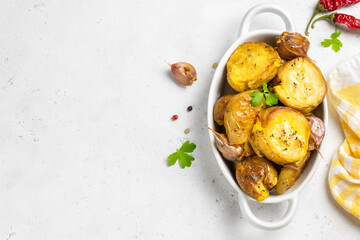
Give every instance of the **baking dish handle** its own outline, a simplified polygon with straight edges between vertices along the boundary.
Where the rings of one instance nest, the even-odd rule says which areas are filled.
[[[295,213],[297,205],[297,196],[287,200],[288,202],[289,200],[288,208],[285,214],[281,219],[273,221],[266,221],[261,219],[254,215],[254,214],[249,205],[248,201],[245,196],[241,193],[239,193],[239,203],[242,214],[246,220],[256,227],[266,230],[275,230],[283,227],[290,223]]]
[[[242,21],[240,26],[239,31],[238,37],[242,36],[247,33],[249,32],[250,26],[253,19],[256,15],[263,13],[272,13],[278,15],[282,19],[285,24],[286,28],[286,31],[291,32],[295,32],[296,30],[294,25],[288,12],[284,9],[278,6],[269,4],[261,4],[255,6],[247,12]]]

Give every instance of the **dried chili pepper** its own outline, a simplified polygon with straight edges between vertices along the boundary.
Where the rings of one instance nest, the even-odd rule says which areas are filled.
[[[312,21],[318,13],[323,12],[329,12],[337,10],[340,6],[341,7],[349,5],[352,5],[360,2],[360,0],[319,0],[314,12],[307,26],[305,33],[308,37],[309,33],[308,30],[310,25]]]
[[[348,5],[352,5],[357,3],[360,2],[360,0],[320,0],[318,4],[317,9],[318,9],[323,12],[328,11],[334,11],[341,7]]]
[[[360,30],[360,19],[358,19],[353,16],[345,14],[337,13],[331,13],[333,14],[325,15],[323,16],[318,18],[312,23],[311,27],[314,28],[314,25],[317,21],[325,19],[329,19],[331,21],[335,23],[339,23],[347,25],[349,28],[354,29]]]

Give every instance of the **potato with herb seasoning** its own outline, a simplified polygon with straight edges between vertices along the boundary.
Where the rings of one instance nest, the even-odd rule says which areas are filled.
[[[230,100],[234,95],[235,94],[231,94],[229,95],[225,95],[219,98],[216,102],[214,106],[213,113],[213,117],[215,122],[219,125],[224,125],[224,116],[226,109],[227,105]]]
[[[239,162],[236,166],[236,178],[240,188],[250,196],[256,200],[259,201],[265,200],[269,195],[269,191],[277,184],[278,179],[278,175],[276,170],[271,162],[265,158],[254,156],[253,157],[245,158]]]
[[[242,92],[246,90],[260,88],[263,82],[267,83],[268,82],[275,77],[282,63],[282,61],[277,51],[271,46],[263,42],[248,42],[241,45],[233,52],[228,61],[226,66],[227,68],[227,80],[231,87],[238,92]]]
[[[252,135],[251,144],[254,151],[260,156],[264,156],[268,159],[280,165],[284,165],[284,164],[298,161],[304,157],[307,153],[311,131],[309,123],[302,113],[287,107],[270,107],[261,112],[252,129]]]
[[[292,186],[293,186],[296,180],[301,174],[304,169],[311,154],[310,152],[307,152],[304,157],[300,160],[299,161],[287,164],[282,168],[279,175],[278,182],[275,187],[277,193],[282,194],[288,189]]]
[[[315,109],[323,100],[327,91],[327,84],[319,68],[309,59],[300,57],[292,60],[286,63],[280,68],[275,82],[280,84],[274,87],[275,92],[279,94],[279,99],[284,105],[298,110],[304,113],[307,113]]]
[[[251,134],[251,130],[255,121],[255,117],[259,114],[261,110],[264,105],[264,103],[257,106],[251,106],[251,98],[250,94],[254,91],[250,90],[235,95],[231,99],[227,105],[226,110],[224,116],[224,125],[226,130],[226,134],[228,138],[230,145],[244,144],[244,153],[246,157],[252,154],[252,149],[248,142]]]

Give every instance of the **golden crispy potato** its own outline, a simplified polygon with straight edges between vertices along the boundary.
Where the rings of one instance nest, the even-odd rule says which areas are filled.
[[[263,155],[268,159],[278,164],[282,165],[284,164],[298,161],[306,155],[308,147],[311,132],[309,123],[303,114],[293,109],[286,107],[271,107],[261,112],[252,129],[252,138],[251,143],[254,150],[257,154]]]
[[[240,93],[232,97],[227,106],[224,116],[224,125],[226,130],[226,134],[228,138],[230,145],[243,144],[247,142],[251,134],[251,130],[253,125],[255,121],[255,117],[259,114],[264,104],[253,107],[251,105],[251,99],[250,94],[254,91],[252,90]]]
[[[248,42],[239,46],[232,54],[229,59],[227,63],[227,78],[228,82],[232,88],[239,92],[241,92],[250,89],[255,89],[261,87],[263,82],[267,83],[268,82],[275,77],[282,63],[282,61],[277,51],[272,47],[263,42]]]
[[[277,185],[275,187],[277,193],[282,194],[294,184],[296,180],[301,174],[306,165],[307,161],[309,158],[311,153],[307,152],[304,157],[300,160],[299,161],[287,164],[281,169],[279,176]]]
[[[285,105],[298,110],[304,113],[308,113],[317,107],[323,100],[327,91],[327,84],[319,68],[310,60],[306,58],[296,58],[286,63],[279,69],[276,82],[280,82],[280,85],[274,87],[275,92],[279,94],[279,100]]]
[[[278,180],[278,176],[277,172],[272,163],[268,160],[257,156],[254,156],[249,158],[245,158],[239,162],[236,166],[236,178],[239,185],[242,190],[257,201],[261,201],[265,199],[269,196],[269,191],[276,185]]]
[[[231,94],[229,95],[225,95],[218,99],[215,104],[214,107],[213,114],[214,120],[219,126],[224,125],[224,115],[227,105],[230,100],[234,95],[235,94]]]

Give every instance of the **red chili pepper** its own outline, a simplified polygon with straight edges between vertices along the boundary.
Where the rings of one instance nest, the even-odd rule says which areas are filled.
[[[314,12],[307,26],[305,33],[308,37],[309,33],[308,30],[311,23],[315,16],[320,12],[330,12],[336,10],[340,7],[346,6],[348,5],[352,5],[360,2],[360,0],[319,0]]]
[[[360,0],[319,0],[317,7],[317,9],[321,12],[330,11],[334,11],[341,7],[348,5],[352,5],[357,3],[360,2]]]
[[[354,29],[360,30],[360,19],[355,18],[354,16],[338,13],[331,13],[333,14],[325,15],[323,16],[318,18],[312,23],[311,27],[314,28],[314,25],[317,21],[325,19],[329,19],[331,21],[335,23],[339,23],[347,25],[349,28]]]

